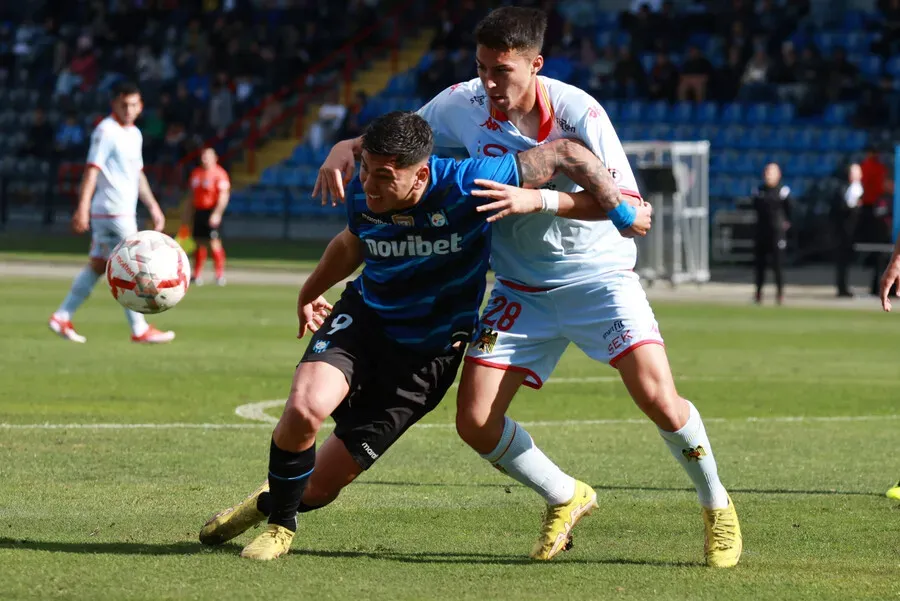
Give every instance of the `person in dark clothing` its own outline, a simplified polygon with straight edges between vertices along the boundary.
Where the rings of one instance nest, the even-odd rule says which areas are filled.
[[[755,260],[756,303],[762,303],[762,292],[767,264],[770,258],[775,277],[778,304],[783,304],[783,256],[786,245],[786,232],[790,225],[790,187],[781,184],[781,170],[777,163],[769,163],[764,170],[763,185],[758,188],[752,200],[756,215]]]
[[[842,297],[854,297],[848,286],[848,271],[853,255],[853,241],[857,226],[860,202],[863,194],[862,177],[862,170],[859,164],[853,163],[848,168],[846,181],[836,188],[832,202],[832,209],[831,213],[834,230],[836,265],[836,274],[837,296]]]

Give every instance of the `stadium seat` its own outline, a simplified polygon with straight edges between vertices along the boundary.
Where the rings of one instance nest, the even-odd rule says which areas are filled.
[[[771,109],[771,105],[764,103],[755,103],[747,106],[744,115],[744,122],[751,125],[760,125],[769,122],[769,113]]]
[[[850,107],[845,104],[831,104],[826,107],[823,116],[823,118],[826,125],[841,125],[845,124],[850,114]]]
[[[738,103],[730,103],[725,106],[720,115],[720,122],[727,124],[740,124],[744,123],[744,108],[742,104]]]
[[[796,113],[795,105],[791,103],[780,103],[772,107],[767,123],[777,126],[784,126],[794,121]]]
[[[694,118],[698,124],[711,124],[717,122],[719,107],[717,103],[711,102],[704,102],[695,105],[693,112]]]

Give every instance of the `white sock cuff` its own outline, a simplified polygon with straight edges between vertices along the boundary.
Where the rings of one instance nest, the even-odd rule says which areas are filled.
[[[504,426],[500,440],[497,445],[493,450],[486,454],[481,455],[482,458],[493,464],[497,463],[509,449],[513,441],[513,438],[517,430],[519,429],[517,423],[509,417],[505,417]]]
[[[690,401],[685,399],[689,409],[689,414],[688,419],[684,426],[678,430],[671,432],[659,429],[661,435],[668,440],[690,440],[702,426],[702,422],[698,410]]]

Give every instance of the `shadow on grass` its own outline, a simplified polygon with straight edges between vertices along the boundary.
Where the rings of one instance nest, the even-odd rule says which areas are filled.
[[[703,567],[702,562],[682,562],[621,558],[590,559],[565,554],[553,562],[538,562],[520,555],[477,553],[429,552],[400,552],[387,549],[366,551],[352,550],[307,550],[300,548],[292,549],[291,556],[337,559],[365,559],[414,564],[429,564],[546,565],[584,564],[601,565],[629,565],[659,567]],[[241,547],[233,543],[215,547],[209,547],[196,542],[180,542],[159,544],[127,542],[58,542],[0,537],[0,549],[43,551],[57,553],[112,555],[142,555],[153,556],[176,555],[184,556],[206,554],[238,556]]]
[[[879,497],[883,496],[883,492],[862,491],[850,491],[834,489],[813,489],[809,490],[799,489],[774,488],[770,489],[758,488],[729,488],[728,492],[732,494],[777,495],[799,495],[814,496],[821,495],[870,496]],[[387,481],[355,481],[354,486],[386,486],[409,487],[422,487],[485,488],[522,488],[517,484],[461,483],[434,483]],[[696,489],[685,487],[622,486],[593,484],[592,487],[597,491],[611,491],[634,492],[638,491],[653,492],[685,492],[694,493]]]

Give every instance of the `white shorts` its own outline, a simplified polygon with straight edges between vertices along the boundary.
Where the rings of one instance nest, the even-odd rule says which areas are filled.
[[[530,288],[498,279],[480,322],[476,339],[469,347],[466,361],[506,370],[520,371],[526,374],[525,385],[539,389],[549,377],[571,341],[591,358],[614,366],[623,357],[636,348],[648,343],[663,344],[657,322],[637,275],[631,271],[621,271],[605,275],[601,279],[544,290]]]
[[[107,260],[115,247],[125,238],[138,232],[137,223],[135,217],[126,217],[102,218],[91,217],[91,226],[92,239],[89,257]]]

